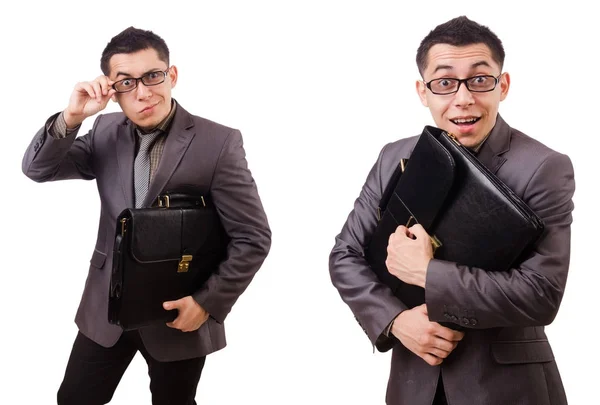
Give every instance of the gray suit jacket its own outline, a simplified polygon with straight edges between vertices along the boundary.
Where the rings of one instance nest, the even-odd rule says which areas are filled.
[[[226,344],[223,322],[238,298],[249,284],[267,255],[270,247],[271,233],[253,178],[247,166],[240,132],[190,114],[178,105],[158,168],[149,189],[144,206],[149,206],[161,192],[190,188],[211,198],[216,207],[225,230],[231,239],[226,260],[222,262],[217,271],[192,297],[212,315],[198,331],[186,333],[161,325],[141,329],[140,334],[149,353],[159,361],[172,361],[202,356],[223,348]],[[47,133],[48,124],[55,116],[35,135],[23,158],[22,169],[26,176],[39,182],[69,179],[96,179],[101,203],[98,235],[80,305],[75,320],[82,333],[102,346],[109,347],[116,343],[122,332],[121,328],[108,323],[108,297],[116,219],[122,210],[133,206],[133,168],[135,141],[133,125],[121,112],[98,116],[88,134],[77,138],[75,133],[63,139],[55,139]]]
[[[498,116],[495,127],[479,152],[478,158],[516,193],[545,221],[546,229],[531,253],[518,267],[506,272],[492,272],[434,259],[429,264],[426,281],[426,302],[430,321],[459,323],[468,328],[464,338],[440,366],[432,367],[408,350],[394,338],[388,339],[381,335],[384,329],[399,313],[407,308],[371,271],[363,256],[364,249],[377,224],[376,208],[399,159],[409,157],[418,137],[403,139],[384,146],[330,254],[330,272],[332,281],[373,343],[383,352],[393,346],[391,370],[386,398],[388,404],[427,405],[432,403],[440,371],[449,404],[471,404],[494,405],[514,404],[533,405],[566,404],[566,395],[543,327],[552,322],[558,310],[566,284],[570,253],[570,227],[573,207],[572,198],[575,187],[573,169],[568,157],[552,150],[537,141],[510,127]]]

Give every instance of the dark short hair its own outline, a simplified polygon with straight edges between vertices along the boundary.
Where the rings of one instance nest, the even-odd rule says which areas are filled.
[[[483,44],[487,45],[491,52],[493,60],[502,68],[505,57],[504,49],[501,40],[486,26],[481,25],[469,19],[465,16],[460,16],[438,26],[431,31],[422,41],[417,51],[416,61],[421,77],[428,66],[428,52],[435,44],[446,44],[454,46],[464,46],[476,44]]]
[[[128,54],[147,49],[153,49],[157,52],[159,59],[165,62],[169,65],[169,50],[165,42],[162,38],[151,31],[142,30],[134,27],[130,27],[113,37],[107,45],[102,53],[100,65],[103,73],[108,76],[110,72],[109,63],[111,57],[116,54]]]

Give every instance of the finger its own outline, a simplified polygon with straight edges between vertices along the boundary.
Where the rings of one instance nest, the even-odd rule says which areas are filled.
[[[390,234],[390,235],[388,239],[388,252],[393,243],[395,239],[395,233],[394,233]]]
[[[426,353],[421,356],[429,365],[434,366],[440,365],[442,363],[443,359],[440,358],[432,355],[428,353]]]
[[[99,76],[96,80],[98,84],[99,84],[101,89],[101,93],[103,96],[107,96],[109,91],[110,87],[108,83],[108,78],[105,76]]]
[[[448,351],[442,350],[438,348],[431,348],[427,350],[427,353],[431,355],[440,359],[444,359],[447,358],[451,351]]]
[[[406,237],[414,240],[416,238],[414,234],[411,232],[410,228],[403,227],[404,229],[404,234]]]
[[[184,320],[182,319],[181,315],[179,315],[171,322],[167,323],[167,326],[171,327],[175,329],[182,329],[182,328],[185,324]]]
[[[436,327],[434,332],[436,336],[448,341],[453,341],[457,342],[463,339],[464,335],[464,332],[456,331],[452,329],[442,326],[436,323]]]
[[[181,303],[180,300],[176,300],[174,301],[167,301],[163,303],[163,308],[166,310],[178,309],[181,307]]]
[[[464,332],[453,331],[452,334],[452,336],[450,340],[457,342],[461,341],[464,338],[465,334]]]
[[[96,81],[92,82],[91,85],[95,91],[96,99],[97,101],[101,101],[103,93],[102,90],[100,83],[99,83]]]
[[[421,224],[416,224],[412,226],[409,229],[410,232],[419,238],[422,237],[429,237],[428,233],[427,232],[423,227]]]
[[[458,342],[454,341],[449,341],[444,339],[438,338],[436,338],[433,343],[433,345],[432,349],[442,352],[446,353],[445,357],[456,348]],[[431,353],[434,354],[436,353]]]
[[[395,233],[399,235],[408,236],[409,236],[410,232],[409,232],[407,227],[403,225],[401,225],[397,227]]]
[[[114,92],[116,92],[112,87],[115,82],[116,81],[110,80],[107,76],[103,76],[103,80],[106,85],[107,93],[107,94],[110,98],[111,93],[110,95],[111,90]]]
[[[183,320],[183,318],[179,325],[179,329],[184,332],[190,332],[196,329],[198,328],[194,328],[195,323],[192,319]]]
[[[89,97],[94,99],[96,96],[94,88],[89,84],[91,83],[83,82],[78,84],[78,91],[87,93]]]

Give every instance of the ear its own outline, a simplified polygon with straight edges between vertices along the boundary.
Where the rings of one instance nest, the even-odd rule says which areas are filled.
[[[177,66],[173,65],[169,68],[168,76],[169,75],[170,80],[171,84],[171,88],[174,88],[177,82],[178,74]]]
[[[510,85],[510,78],[509,74],[506,72],[504,73],[503,73],[500,79],[500,83],[501,93],[500,101],[502,101],[507,97]]]
[[[422,104],[426,107],[428,107],[428,103],[426,95],[427,88],[425,84],[422,80],[417,80],[416,83],[416,88],[417,92]]]

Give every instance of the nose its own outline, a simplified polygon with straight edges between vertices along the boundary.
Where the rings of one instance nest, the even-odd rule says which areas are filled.
[[[455,94],[454,101],[456,106],[461,107],[466,107],[470,105],[474,104],[474,100],[473,95],[468,89],[465,83],[461,83],[461,85],[458,90]]]
[[[149,88],[140,81],[139,81],[136,89],[137,93],[137,96],[138,100],[143,100],[149,98],[152,94]]]

